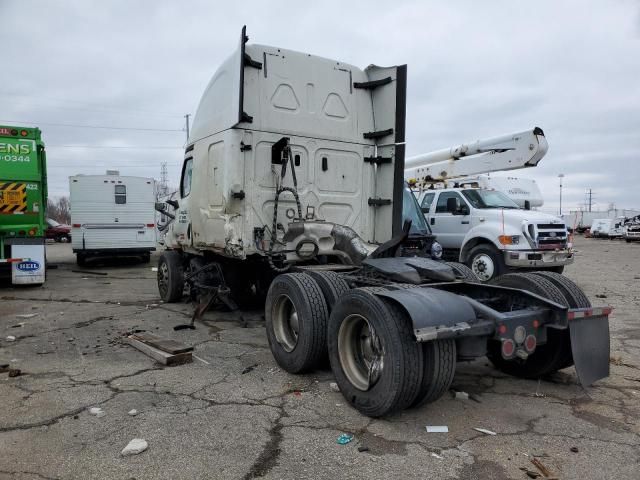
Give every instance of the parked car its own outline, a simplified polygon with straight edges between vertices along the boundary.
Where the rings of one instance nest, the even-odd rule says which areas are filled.
[[[47,218],[46,221],[47,225],[46,234],[46,239],[52,239],[57,242],[62,242],[64,243],[71,242],[71,225],[61,224],[53,219]]]

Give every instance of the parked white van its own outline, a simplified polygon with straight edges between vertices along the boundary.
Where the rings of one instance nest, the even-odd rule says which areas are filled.
[[[153,178],[122,176],[116,171],[108,171],[106,175],[78,175],[70,177],[70,192],[72,236],[72,248],[77,257],[77,265],[84,265],[89,257],[138,256],[144,261],[150,261],[150,252],[156,250],[155,208],[156,186]]]

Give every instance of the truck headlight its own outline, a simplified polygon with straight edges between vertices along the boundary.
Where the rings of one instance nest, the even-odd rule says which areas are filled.
[[[436,241],[435,240],[432,244],[431,249],[431,255],[433,259],[438,259],[442,258],[443,253],[443,249],[441,245]]]
[[[509,236],[507,235],[502,235],[498,237],[499,242],[503,245],[515,245],[519,244],[519,240],[520,236],[518,235]]]

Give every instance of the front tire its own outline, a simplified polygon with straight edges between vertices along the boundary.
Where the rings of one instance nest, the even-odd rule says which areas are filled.
[[[160,257],[158,265],[157,282],[161,299],[165,302],[170,303],[176,302],[182,298],[184,290],[184,273],[182,259],[181,255],[177,251],[171,250],[163,253]]]
[[[416,342],[410,319],[399,307],[374,295],[375,289],[359,288],[350,291],[341,297],[329,318],[328,333],[328,346],[330,363],[338,385],[346,400],[362,414],[373,417],[380,417],[406,408],[413,404],[420,391],[424,365],[421,346]]]
[[[491,245],[485,244],[480,244],[473,248],[469,254],[467,264],[477,278],[482,282],[487,282],[505,273],[507,269],[502,253]]]
[[[327,326],[328,310],[322,291],[314,279],[310,276],[303,273],[294,273],[278,275],[272,283],[267,294],[265,313],[267,335],[271,351],[278,365],[289,373],[301,373],[314,370],[325,361],[327,354]]]

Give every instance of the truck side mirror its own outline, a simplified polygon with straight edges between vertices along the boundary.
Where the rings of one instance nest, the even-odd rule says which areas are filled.
[[[159,212],[164,212],[166,209],[166,203],[162,202],[156,202],[155,205],[155,210]]]
[[[529,200],[525,200],[524,203],[524,209],[526,210],[530,210],[531,208],[531,204]]]
[[[448,213],[456,214],[458,209],[458,203],[456,198],[448,198],[446,204],[446,209]]]
[[[424,206],[420,208],[422,209],[421,210],[423,214],[428,214],[430,209],[429,208],[429,207]]]

